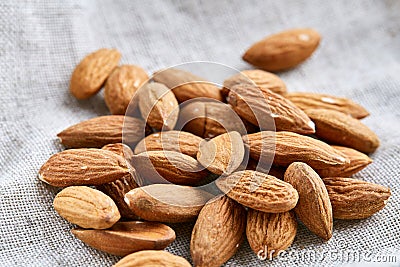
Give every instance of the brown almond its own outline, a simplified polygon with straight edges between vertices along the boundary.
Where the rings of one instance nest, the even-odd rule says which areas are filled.
[[[169,267],[191,267],[190,263],[185,259],[181,257],[172,254],[166,251],[154,250],[147,250],[133,253],[125,257],[115,264],[113,267],[148,267],[152,266]]]
[[[226,177],[222,177],[216,180],[216,185],[229,197],[247,207],[264,212],[275,213],[285,212],[294,208],[298,200],[298,193],[290,184],[280,180],[275,177],[259,172],[248,170],[236,172]]]
[[[201,77],[195,75],[189,72],[182,70],[173,68],[169,68],[164,70],[159,71],[154,74],[153,79],[156,83],[157,82],[164,84],[173,91],[179,103],[185,102],[190,99],[201,97],[215,99],[221,101],[223,100],[221,94],[220,89],[210,82]]]
[[[372,153],[378,148],[380,141],[376,134],[360,121],[340,112],[332,110],[316,109],[311,109],[306,111],[309,116],[314,122],[316,126],[316,136],[321,139],[334,144],[350,147],[365,153]]]
[[[103,229],[108,228],[115,224],[120,219],[120,215],[117,207],[110,197],[99,191],[85,186],[72,186],[64,189],[55,196],[54,203],[54,207],[58,214],[66,220],[83,228]]]
[[[93,118],[79,123],[69,127],[58,134],[57,135],[63,145],[68,148],[90,148],[88,147],[100,148],[111,143],[121,143],[123,138],[125,144],[134,144],[144,138],[145,134],[145,125],[143,121],[139,119],[131,117],[127,117],[120,115],[110,115],[108,116],[102,116]]]
[[[132,110],[137,107],[137,101],[131,102],[132,98],[134,97],[135,93],[140,87],[143,84],[147,81],[149,77],[146,73],[141,67],[134,65],[123,65],[116,68],[111,74],[108,78],[106,84],[105,83],[104,98],[105,102],[111,113],[115,115],[124,115],[129,105],[131,105]]]
[[[333,225],[332,207],[330,202],[328,193],[322,180],[314,170],[306,164],[301,162],[293,162],[287,169],[284,176],[284,181],[290,183],[297,191],[299,195],[299,200],[294,210],[297,216],[311,232],[324,239],[328,240],[332,237]]]
[[[292,212],[274,213],[267,213],[250,209],[248,211],[247,218],[246,235],[250,246],[254,253],[261,259],[272,259],[272,257],[277,255],[288,248],[293,243],[297,230],[297,222],[295,217]]]
[[[303,110],[312,109],[322,109],[335,110],[350,115],[355,118],[361,119],[369,115],[369,112],[365,108],[358,104],[347,98],[332,96],[333,95],[315,93],[305,92],[290,92],[285,94],[285,97],[288,99],[298,107]]]
[[[168,226],[157,222],[133,221],[127,222],[118,222],[108,229],[101,230],[95,229],[79,229],[81,228],[72,229],[71,232],[79,239],[88,245],[94,248],[104,252],[119,256],[125,256],[134,252],[145,250],[162,250],[175,240],[175,231]]]
[[[121,55],[116,49],[106,49],[102,48],[86,56],[76,67],[72,74],[70,82],[70,92],[78,99],[86,99],[96,94],[101,88],[108,77],[117,66],[120,59]]]
[[[268,71],[280,71],[292,68],[309,58],[318,46],[320,41],[320,37],[319,33],[312,29],[306,28],[301,29],[293,29],[284,31],[267,37],[254,44],[247,50],[242,59],[255,66]]]
[[[384,208],[391,194],[390,189],[384,186],[360,180],[349,178],[332,177],[330,178],[324,178],[323,181],[324,182],[329,195],[333,210],[333,217],[337,219],[345,219],[349,220],[354,219],[362,219],[367,218]]]
[[[192,232],[190,247],[191,254],[194,266],[220,266],[232,257],[238,249],[244,238],[244,233],[246,225],[246,210],[239,204],[225,196],[220,196],[215,199],[210,200],[201,211]]]
[[[145,220],[172,223],[185,222],[194,220],[198,215],[200,211],[207,201],[214,197],[211,194],[198,188],[186,186],[182,186],[171,184],[153,184],[137,188],[132,190],[125,195],[125,201],[133,212]]]
[[[112,152],[100,149],[70,149],[58,153],[50,157],[48,161],[39,169],[39,179],[53,186],[62,187],[77,185],[97,185],[112,182],[130,174],[130,170],[124,158]]]

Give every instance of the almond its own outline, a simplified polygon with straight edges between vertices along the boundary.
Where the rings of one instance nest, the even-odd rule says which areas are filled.
[[[53,186],[62,187],[77,185],[98,185],[112,182],[130,174],[130,171],[124,158],[112,152],[99,149],[70,149],[58,153],[50,157],[48,161],[39,169],[39,179]]]
[[[94,248],[113,255],[121,256],[125,256],[134,252],[142,250],[162,250],[175,240],[175,231],[168,226],[160,223],[139,221],[132,221],[128,222],[118,222],[108,229],[101,230],[95,229],[82,229],[78,228],[70,230],[75,236],[88,245]]]
[[[320,41],[320,35],[315,30],[307,28],[302,29],[293,29],[281,32],[267,37],[254,44],[247,50],[242,59],[255,66],[268,71],[279,71],[291,68],[308,59],[318,46]]]
[[[287,166],[296,161],[307,163],[310,166],[317,169],[321,169],[333,166],[343,166],[348,163],[348,161],[343,154],[333,148],[327,144],[316,139],[290,132],[276,132],[264,131],[257,133],[251,134],[243,137],[245,145],[249,150],[251,158],[258,160],[267,164],[273,161],[274,164],[281,166]]]
[[[328,241],[332,236],[333,222],[332,211],[332,207],[330,202],[328,193],[322,180],[314,170],[306,164],[301,162],[293,162],[287,169],[284,176],[284,181],[290,183],[297,191],[299,195],[299,200],[294,210],[297,216],[305,225],[309,230],[318,236]]]
[[[267,213],[250,209],[248,210],[247,219],[246,234],[250,247],[259,258],[272,259],[272,256],[277,256],[281,252],[285,250],[293,243],[297,230],[297,222],[295,217],[292,212],[274,213]]]
[[[172,223],[185,222],[194,220],[197,217],[205,203],[213,197],[211,194],[198,188],[186,186],[182,186],[170,184],[153,184],[137,188],[132,190],[125,195],[125,201],[133,212],[145,220]]]
[[[272,176],[259,172],[248,170],[236,172],[226,177],[222,177],[216,180],[216,185],[229,197],[243,205],[250,208],[261,211],[273,213],[277,213],[289,211],[295,207],[298,200],[298,193],[291,185]]]
[[[113,49],[105,49],[103,48],[88,55],[78,64],[72,74],[70,82],[70,92],[78,99],[86,99],[96,94],[101,88],[108,77],[111,73],[117,66],[120,59],[121,55],[117,50]]]
[[[66,220],[83,228],[103,229],[108,228],[115,224],[120,219],[120,215],[117,207],[110,197],[99,191],[85,186],[72,186],[64,189],[55,196],[54,203],[54,207],[58,214]]]
[[[290,131],[305,134],[309,134],[314,133],[314,125],[307,115],[288,100],[281,96],[267,89],[261,90],[256,86],[245,84],[239,84],[232,87],[227,98],[228,102],[239,115],[251,123],[258,126],[263,130],[274,130],[274,128],[279,131]]]
[[[244,238],[244,233],[246,222],[246,211],[242,206],[225,196],[220,196],[207,203],[201,211],[192,232],[190,247],[191,254],[194,266],[220,266],[235,254]]]
[[[99,148],[111,143],[121,143],[123,138],[125,144],[134,144],[144,138],[145,134],[145,125],[143,121],[139,119],[131,117],[126,117],[119,115],[110,115],[108,116],[102,116],[93,118],[79,123],[69,127],[58,134],[57,135],[63,145],[68,148],[86,148],[90,147]],[[127,129],[124,132],[124,137],[123,134],[123,129]]]
[[[381,185],[350,178],[330,177],[332,178],[324,178],[323,181],[324,182],[329,195],[333,210],[333,217],[337,219],[362,219],[367,218],[384,208],[391,194],[390,189]]]
[[[180,104],[190,99],[201,97],[209,98],[214,99],[221,101],[223,100],[221,94],[220,89],[210,82],[201,77],[195,75],[189,72],[183,70],[171,68],[159,71],[154,74],[153,79],[155,81],[166,85],[170,89],[172,90]]]
[[[173,151],[182,153],[190,156],[195,158],[199,149],[200,142],[204,139],[199,137],[188,132],[182,131],[165,131],[152,134],[141,140],[136,146],[134,152],[135,154],[139,154],[143,152],[150,151]]]
[[[365,153],[372,153],[378,148],[380,141],[376,134],[360,121],[340,112],[332,110],[314,109],[305,111],[314,122],[316,126],[316,136],[319,138],[331,143],[350,147]]]
[[[191,267],[190,263],[185,259],[181,257],[172,254],[166,251],[152,250],[147,250],[145,251],[136,252],[125,257],[115,264],[114,267],[148,267],[152,266],[173,267]]]
[[[368,111],[363,107],[358,104],[347,98],[338,97],[326,94],[313,93],[305,92],[291,92],[284,95],[288,99],[298,107],[303,110],[312,109],[322,109],[335,110],[350,115],[355,118],[361,119],[369,115]]]
[[[135,101],[130,104],[131,100],[140,86],[146,82],[149,78],[145,71],[141,67],[133,65],[123,65],[116,68],[111,74],[108,78],[106,84],[105,83],[104,98],[107,106],[112,114],[117,115],[124,115],[129,105],[130,105],[133,110],[137,105],[137,101]]]

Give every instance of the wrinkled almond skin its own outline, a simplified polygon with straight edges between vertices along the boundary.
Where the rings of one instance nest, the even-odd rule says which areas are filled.
[[[72,74],[70,82],[70,93],[78,99],[86,99],[96,94],[101,88],[108,77],[117,66],[120,59],[121,55],[117,50],[113,49],[100,49],[86,56],[76,67]]]
[[[141,140],[136,146],[134,152],[135,154],[139,154],[143,152],[150,151],[173,151],[182,153],[190,156],[196,158],[197,153],[199,149],[200,144],[203,139],[195,135],[188,132],[182,131],[174,131],[166,131],[162,132],[154,133]]]
[[[314,122],[316,126],[316,136],[321,139],[334,144],[350,147],[365,153],[373,153],[379,146],[380,142],[378,137],[376,134],[360,121],[340,112],[332,110],[314,109],[305,111]]]
[[[372,163],[372,159],[363,153],[351,148],[339,146],[331,146],[335,149],[342,153],[349,161],[348,163],[342,166],[333,166],[321,169],[314,170],[322,177],[349,177],[363,169],[371,163]]]
[[[175,240],[175,231],[168,226],[157,222],[133,221],[127,222],[118,222],[108,229],[101,230],[95,229],[79,229],[81,228],[72,229],[71,231],[75,236],[88,245],[101,251],[114,255],[121,256],[125,256],[134,252],[144,250],[162,250]]]
[[[251,158],[267,163],[273,160],[273,163],[280,166],[287,166],[296,161],[303,162],[314,168],[319,169],[334,166],[344,166],[348,161],[343,154],[333,148],[327,144],[316,139],[290,132],[276,132],[264,131],[244,136],[243,135],[244,144],[249,149]]]
[[[125,200],[132,211],[144,220],[171,223],[176,223],[192,221],[197,217],[205,203],[214,196],[202,190],[194,187],[174,185],[175,184],[153,184],[131,190],[125,196]]]
[[[323,182],[324,182],[329,195],[333,210],[333,217],[336,219],[344,219],[348,220],[355,219],[362,219],[367,218],[384,208],[391,194],[390,189],[381,185],[350,178],[331,177],[329,178],[323,178]]]
[[[70,149],[58,153],[50,157],[46,163],[39,169],[39,179],[44,182],[53,186],[60,187],[64,187],[76,185],[98,185],[112,182],[130,174],[130,170],[124,158],[112,152],[100,149]]]
[[[246,232],[247,239],[251,248],[256,255],[269,259],[279,254],[279,252],[286,250],[293,242],[297,232],[297,222],[293,212],[273,213],[267,213],[251,209],[248,209]]]
[[[267,37],[254,44],[247,50],[243,56],[243,60],[257,67],[267,71],[280,71],[292,68],[309,58],[318,46],[321,39],[319,33],[312,29],[306,28],[301,29],[293,29],[284,31]]]
[[[111,143],[113,144],[109,144],[102,147],[101,149],[113,152],[125,158],[129,161],[132,158],[133,154],[132,150],[127,146],[122,143]]]
[[[220,89],[210,82],[207,81],[203,78],[195,75],[191,73],[180,69],[169,68],[167,69],[158,71],[154,74],[153,79],[156,83],[157,82],[164,84],[173,91],[179,103],[181,103],[190,99],[201,97],[215,99],[219,101],[223,101]]]
[[[131,100],[140,86],[146,82],[149,78],[145,71],[141,67],[134,65],[123,65],[116,68],[111,74],[108,78],[105,85],[104,94],[104,99],[107,106],[112,114],[117,115],[124,115]],[[137,105],[137,100],[131,103],[133,110]]]
[[[194,266],[201,266],[205,267],[220,266],[228,260],[235,254],[243,240],[246,223],[246,210],[239,204],[225,196],[220,196],[207,203],[201,211],[192,232],[190,247],[191,255]]]
[[[332,207],[330,202],[328,193],[322,180],[314,170],[306,164],[301,162],[293,162],[287,169],[284,176],[284,181],[290,183],[297,191],[299,195],[299,199],[294,211],[299,219],[303,222],[308,229],[315,234],[325,240],[329,240],[332,236],[333,224]]]
[[[154,250],[144,250],[146,251],[141,251],[133,253],[125,257],[115,264],[113,267],[148,267],[152,266],[165,267],[191,267],[190,263],[185,259],[181,257],[172,254],[166,251]]]
[[[55,196],[54,203],[54,207],[58,214],[66,220],[83,228],[103,229],[108,228],[115,224],[120,219],[120,215],[117,207],[110,197],[99,191],[85,186],[72,186],[64,189]]]
[[[275,130],[274,127],[278,131],[290,131],[302,134],[311,134],[315,132],[314,125],[308,116],[301,110],[289,101],[280,95],[274,93],[268,89],[260,90],[256,85],[243,84],[239,84],[232,87],[227,98],[228,102],[239,116],[253,124],[259,126],[261,130]]]
[[[298,200],[298,193],[290,184],[280,180],[275,177],[259,172],[248,170],[236,172],[226,177],[222,177],[216,180],[216,185],[229,197],[247,207],[264,212],[275,213],[285,212],[294,208]]]
[[[369,112],[365,108],[358,104],[347,98],[338,97],[330,95],[324,94],[305,92],[290,92],[283,95],[298,107],[303,110],[312,109],[322,109],[335,110],[350,115],[355,118],[360,119],[368,116]]]
[[[228,96],[231,87],[238,84],[244,83],[248,84],[255,85],[262,91],[265,90],[269,90],[277,94],[281,94],[282,95],[286,93],[287,89],[285,84],[277,75],[261,70],[244,70],[239,73],[232,76],[224,81],[222,90],[221,91],[224,96]]]
[[[69,127],[58,134],[57,135],[63,145],[68,148],[100,148],[111,143],[121,143],[124,138],[124,143],[134,144],[141,140],[145,135],[145,125],[143,121],[139,119],[131,117],[127,117],[120,115],[110,115],[108,116],[102,116],[93,118],[79,123]]]

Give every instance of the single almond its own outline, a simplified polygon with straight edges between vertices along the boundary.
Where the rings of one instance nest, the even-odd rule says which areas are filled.
[[[162,250],[175,240],[175,231],[168,226],[157,222],[133,221],[127,222],[118,222],[108,229],[101,230],[95,229],[79,229],[81,228],[72,229],[71,231],[75,236],[88,245],[94,248],[104,252],[119,256],[125,256],[134,252],[145,250]]]
[[[173,68],[169,68],[164,70],[159,71],[154,74],[153,79],[155,81],[166,85],[170,89],[172,90],[180,104],[190,99],[201,97],[215,99],[219,101],[223,100],[220,90],[217,86],[201,77],[195,75],[189,72],[182,70]]]
[[[259,126],[261,130],[270,130],[289,131],[305,134],[310,134],[315,132],[314,125],[308,116],[291,102],[280,95],[274,93],[268,89],[260,90],[256,85],[243,84],[239,84],[232,87],[227,98],[228,102],[237,113],[246,120],[255,125]]]
[[[72,186],[64,189],[55,196],[54,203],[54,207],[58,214],[66,220],[83,228],[103,229],[108,228],[115,224],[120,218],[120,214],[117,207],[110,197],[99,191],[85,186]]]
[[[113,49],[100,49],[86,56],[76,67],[72,74],[70,82],[70,92],[78,99],[86,99],[96,94],[101,88],[108,77],[117,66],[120,59],[121,55],[117,50]]]
[[[389,198],[391,195],[390,189],[384,186],[360,180],[349,178],[332,177],[328,178],[323,178],[323,182],[324,182],[329,195],[333,210],[333,217],[337,219],[345,219],[349,220],[354,219],[363,219],[371,216],[385,207]]]
[[[249,150],[252,158],[268,164],[272,162],[279,166],[287,166],[296,161],[303,162],[316,169],[321,169],[333,166],[343,166],[349,162],[342,153],[323,142],[313,138],[290,132],[278,132],[264,131],[244,136],[243,137],[245,145]]]
[[[136,118],[119,115],[111,115],[107,116],[102,116],[93,118],[79,123],[69,127],[58,134],[57,135],[63,145],[68,148],[90,148],[88,147],[100,148],[111,143],[121,143],[124,138],[124,143],[129,144],[134,144],[141,140],[145,135],[145,123],[141,120]]]
[[[144,250],[146,251],[141,251],[133,253],[125,257],[115,264],[113,267],[149,267],[153,266],[154,267],[158,266],[173,267],[191,267],[190,263],[185,259],[181,257],[172,254],[166,251],[154,250]]]
[[[170,184],[153,184],[137,188],[132,190],[125,195],[125,201],[133,212],[145,220],[172,223],[185,222],[194,220],[197,217],[205,203],[213,197],[213,195],[205,191],[198,188],[186,186],[182,186]]]
[[[173,151],[182,153],[190,156],[195,158],[199,149],[200,142],[204,139],[199,137],[188,132],[182,131],[166,131],[162,132],[154,133],[141,140],[136,146],[134,152],[135,154],[139,154],[143,152],[150,151]]]
[[[100,149],[70,149],[58,153],[50,157],[46,163],[39,169],[39,179],[53,186],[62,187],[77,185],[98,185],[112,182],[130,174],[130,170],[124,158],[112,152]]]
[[[246,225],[246,210],[239,204],[225,196],[220,196],[207,203],[201,211],[192,232],[190,246],[190,250],[194,266],[221,266],[235,254],[244,238],[244,233]]]
[[[242,59],[255,66],[268,71],[280,71],[292,68],[309,58],[318,46],[320,41],[320,35],[315,30],[307,28],[302,29],[293,29],[284,31],[267,37],[254,44],[247,50]]]
[[[298,200],[298,193],[290,184],[280,180],[275,177],[259,172],[248,170],[236,172],[226,177],[221,177],[216,180],[216,185],[229,197],[247,207],[257,210],[272,213],[277,213],[289,211],[295,207]]]
[[[272,259],[272,257],[278,255],[289,247],[293,242],[297,232],[297,222],[293,212],[273,213],[267,213],[250,209],[248,210],[247,219],[246,234],[250,247],[259,258]]]
[[[298,107],[303,110],[312,109],[322,109],[335,110],[350,115],[355,118],[361,119],[369,115],[369,112],[365,108],[358,104],[347,98],[333,96],[331,95],[315,93],[305,92],[290,92],[285,94],[285,97],[288,99]]]
[[[330,202],[328,193],[322,180],[314,170],[306,164],[301,162],[293,162],[287,169],[284,176],[284,181],[290,183],[297,191],[299,195],[299,200],[294,210],[297,216],[311,232],[324,239],[328,240],[332,237],[333,225],[332,207]]]
[[[116,68],[111,74],[108,78],[106,84],[105,83],[104,98],[105,102],[111,113],[115,115],[124,115],[129,105],[130,105],[133,110],[137,106],[137,102],[136,98],[132,103],[131,101],[139,87],[146,82],[149,78],[145,71],[141,67],[134,65],[123,65]]]
[[[340,112],[332,110],[316,109],[310,109],[305,111],[316,125],[316,136],[321,139],[334,144],[350,147],[365,153],[373,153],[378,147],[380,142],[378,137],[376,134],[360,121]]]

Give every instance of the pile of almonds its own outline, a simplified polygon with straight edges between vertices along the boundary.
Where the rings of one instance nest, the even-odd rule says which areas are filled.
[[[39,179],[52,186],[64,188],[54,198],[54,207],[60,216],[79,227],[72,230],[73,234],[89,246],[114,255],[126,256],[114,266],[191,266],[187,260],[162,250],[175,240],[175,231],[164,223],[184,223],[196,221],[191,237],[190,250],[194,266],[220,266],[234,255],[246,236],[254,254],[273,257],[289,247],[295,238],[299,220],[312,232],[326,241],[332,237],[333,219],[364,219],[384,208],[390,196],[390,188],[350,177],[373,162],[366,154],[374,152],[379,145],[379,138],[359,120],[369,115],[364,108],[348,99],[324,94],[299,92],[289,93],[282,79],[268,71],[278,71],[292,68],[308,58],[318,46],[320,38],[316,31],[309,29],[294,29],[270,36],[253,45],[242,58],[260,69],[245,70],[225,80],[222,88],[191,73],[178,69],[166,69],[155,73],[151,80],[142,68],[132,65],[118,66],[121,54],[115,49],[101,49],[88,55],[78,65],[71,76],[70,91],[77,99],[85,99],[94,95],[104,86],[104,99],[112,115],[97,117],[71,126],[58,134],[60,141],[67,149],[50,157],[39,171]]]

